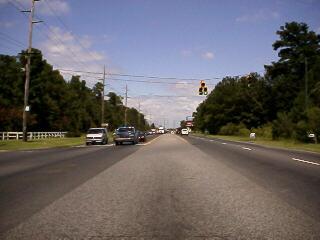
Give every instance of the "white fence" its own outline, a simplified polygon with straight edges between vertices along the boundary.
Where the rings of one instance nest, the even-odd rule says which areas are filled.
[[[67,132],[28,132],[27,137],[28,135],[28,139],[35,139],[52,138],[64,138]],[[0,140],[18,140],[23,138],[23,132],[0,132]]]

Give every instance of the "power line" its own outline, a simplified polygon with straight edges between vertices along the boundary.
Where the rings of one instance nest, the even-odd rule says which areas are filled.
[[[52,39],[42,28],[34,28],[36,29],[40,31],[41,31],[40,37],[41,35],[44,39],[46,37],[49,41],[52,40],[56,41],[56,43],[58,39],[60,44],[60,47],[58,43],[58,46],[59,48],[64,45],[60,39],[59,40],[55,33],[53,33],[48,25],[44,22],[43,23],[47,28],[50,32],[52,32],[55,38],[56,39]],[[16,5],[12,2],[9,1],[8,3],[13,6],[16,10],[20,12],[28,19],[28,17],[27,13],[23,11],[24,7],[22,4],[16,1],[14,1],[17,5]],[[82,68],[85,66],[81,64],[76,60],[74,59],[78,59],[78,57],[74,55],[70,55],[68,51],[68,56],[69,54],[72,60],[78,67]],[[18,5],[20,6],[18,8],[17,4]],[[64,55],[59,54],[62,56]],[[72,53],[72,51],[69,52]],[[55,65],[57,66],[56,63]],[[36,14],[35,16],[37,16]],[[43,26],[42,24],[41,26]]]
[[[25,48],[25,44],[24,44],[21,42],[6,34],[2,32],[0,32],[0,34],[3,36],[0,36],[1,37],[6,40],[16,44],[16,45],[20,47]]]
[[[217,80],[222,79],[221,77],[203,78],[187,78],[169,77],[154,76],[142,75],[125,74],[109,73],[108,73],[108,75],[113,76],[131,77],[138,78],[144,78],[155,79],[170,80],[174,80],[189,81],[193,81],[206,80],[208,81],[213,80]],[[86,71],[75,70],[67,69],[60,69],[58,70],[69,72],[81,73],[94,74],[102,74],[102,72]]]

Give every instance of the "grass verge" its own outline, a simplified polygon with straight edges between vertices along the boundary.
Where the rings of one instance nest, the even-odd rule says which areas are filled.
[[[217,138],[226,140],[235,141],[255,143],[260,145],[276,147],[281,148],[311,151],[320,153],[320,144],[304,143],[286,139],[278,140],[274,140],[268,139],[258,138],[254,140],[250,140],[249,137],[239,136],[231,136],[215,135],[211,135],[199,133],[193,133],[193,135],[199,136],[203,136],[211,138]]]
[[[28,142],[24,142],[21,140],[10,140],[0,141],[0,150],[16,150],[35,149],[48,148],[59,147],[63,147],[74,146],[84,144],[85,139],[83,135],[82,137],[66,138],[57,138],[37,139],[29,140]]]

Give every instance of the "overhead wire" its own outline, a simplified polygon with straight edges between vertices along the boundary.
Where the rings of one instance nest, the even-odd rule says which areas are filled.
[[[42,26],[44,25],[47,29],[47,30],[53,34],[54,38],[54,39],[48,35],[48,33],[40,27],[38,28],[37,26],[35,29],[40,31],[41,32],[40,35],[41,37],[46,38],[50,41],[51,40],[55,41],[57,44],[59,41],[58,48],[61,48],[64,44],[50,28],[45,22],[41,22],[43,23],[39,25]],[[71,52],[67,52],[67,53],[75,65],[81,68],[84,68],[85,70],[86,66],[81,62],[76,60],[80,58],[76,56],[71,49],[67,49]],[[22,13],[28,20],[28,14],[25,12],[22,11],[26,8],[21,4],[21,3],[15,0],[11,2],[7,2],[17,10]],[[37,17],[36,13],[35,16],[36,17]],[[62,54],[59,55],[63,56]],[[57,64],[53,64],[56,65],[57,67]],[[18,4],[19,6],[19,7],[17,6]],[[14,4],[16,3],[17,5]]]

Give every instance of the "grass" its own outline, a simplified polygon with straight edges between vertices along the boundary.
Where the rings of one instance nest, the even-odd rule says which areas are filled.
[[[79,145],[84,144],[85,139],[83,135],[82,137],[66,138],[57,138],[37,139],[29,140],[28,142],[24,142],[21,140],[10,140],[0,141],[0,150],[15,150],[36,149],[46,148],[61,147],[66,147]]]
[[[282,148],[311,151],[316,152],[320,152],[320,144],[307,143],[303,143],[292,140],[285,139],[277,140],[258,138],[254,140],[252,140],[248,137],[240,136],[231,136],[215,135],[211,135],[199,133],[193,133],[193,135],[209,137],[210,138],[218,138],[226,140],[235,141],[239,141],[255,143],[261,145]]]
[[[67,147],[81,145],[85,144],[85,135],[80,136],[82,137],[75,137],[57,138],[37,139],[29,140],[28,142],[24,142],[21,140],[10,140],[0,141],[0,151],[5,150],[17,150],[38,149],[48,148],[63,147]],[[108,132],[108,142],[111,143],[113,142],[113,137],[112,132]]]

